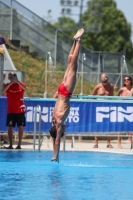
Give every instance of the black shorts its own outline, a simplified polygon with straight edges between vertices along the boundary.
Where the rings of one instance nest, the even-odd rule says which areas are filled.
[[[15,127],[16,123],[18,127],[21,126],[25,126],[26,124],[25,113],[8,113],[7,116],[6,126],[11,126]]]

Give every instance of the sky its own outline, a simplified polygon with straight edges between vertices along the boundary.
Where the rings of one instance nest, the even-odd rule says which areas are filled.
[[[39,16],[44,18],[46,21],[48,18],[48,10],[51,10],[51,12],[49,16],[49,20],[50,19],[54,22],[56,22],[61,15],[61,10],[62,8],[60,4],[60,0],[16,0],[20,3]],[[133,43],[133,0],[115,0],[115,1],[117,4],[117,8],[121,10],[124,14],[127,20],[127,22],[131,24],[132,26],[132,35],[131,39]],[[73,17],[75,21],[78,21],[79,17],[79,11],[80,13],[79,7],[72,8],[73,10],[73,14],[75,15],[71,15],[72,19]],[[83,6],[84,4],[84,8],[85,10],[86,1],[88,0],[84,0]]]

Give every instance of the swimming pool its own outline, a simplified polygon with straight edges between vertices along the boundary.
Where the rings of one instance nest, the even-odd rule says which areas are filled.
[[[0,151],[0,199],[5,200],[35,200],[81,200],[115,200],[119,199],[123,200],[128,199],[132,199],[133,195],[132,184],[133,186],[133,155],[116,154],[108,153],[86,152],[60,152],[60,163],[53,162],[49,161],[53,154],[50,152],[14,151]]]

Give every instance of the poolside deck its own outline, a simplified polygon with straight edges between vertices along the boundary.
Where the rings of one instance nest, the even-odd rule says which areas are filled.
[[[122,140],[122,149],[118,148],[118,141],[113,139],[112,138],[111,143],[113,147],[114,148],[107,148],[107,140],[99,140],[99,148],[93,148],[94,144],[94,140],[92,140],[86,141],[88,140],[82,141],[84,140],[80,141],[76,140],[75,141],[73,144],[71,140],[66,140],[65,151],[90,151],[101,152],[105,152],[120,153],[133,154],[133,149],[131,149],[131,144],[129,143],[125,143],[125,139]],[[18,151],[20,151],[31,150],[32,152],[33,148],[33,139],[26,139],[26,138],[22,140],[22,149]],[[41,142],[42,142],[41,149],[41,151],[52,151],[53,149],[52,144],[52,140],[50,137],[47,142],[45,137]],[[13,146],[14,148],[17,146],[17,142],[18,140],[16,137],[13,142]],[[64,144],[62,139],[60,149],[62,151],[64,151]],[[36,152],[38,149],[38,139],[36,139],[36,143],[35,148]],[[0,145],[0,150],[4,150],[6,149],[1,146]],[[7,144],[3,145],[7,147],[10,144]]]

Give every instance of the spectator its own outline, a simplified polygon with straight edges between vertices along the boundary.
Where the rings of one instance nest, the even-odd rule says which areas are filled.
[[[25,107],[24,102],[25,101],[21,100],[24,96],[24,92],[26,89],[26,85],[22,82],[19,81],[16,74],[14,72],[10,72],[8,75],[8,79],[10,80],[10,83],[5,84],[3,88],[2,93],[5,94],[6,92],[8,108],[7,111],[7,120],[6,124],[8,127],[8,135],[10,144],[11,145],[5,148],[9,149],[13,149],[12,143],[13,131],[13,126],[14,128],[17,123],[18,128],[18,132],[19,136],[18,147],[17,145],[16,149],[21,149],[21,144],[23,133],[23,128],[25,125]]]
[[[94,89],[92,93],[92,95],[105,96],[113,96],[114,92],[114,88],[113,84],[112,84],[108,82],[109,78],[108,79],[107,73],[106,75],[105,73],[101,75],[101,81]],[[108,136],[107,144],[107,148],[113,148],[113,147],[110,143],[111,138],[109,137]],[[95,144],[93,148],[98,148],[98,138],[99,137],[95,136]]]
[[[119,96],[133,96],[133,85],[132,78],[129,76],[125,76],[124,80],[124,84],[123,87],[120,88],[117,94]],[[127,133],[129,134],[129,138],[124,142],[131,143],[132,141],[132,132]],[[118,148],[122,148],[121,144],[121,140],[120,133],[118,135]]]
[[[5,140],[3,135],[1,135],[1,141],[3,144],[7,144],[7,141]],[[4,81],[6,77],[6,73],[7,72],[3,71],[3,87],[4,85]],[[5,95],[6,94],[2,95],[5,96]]]

